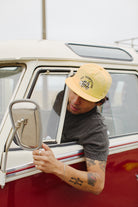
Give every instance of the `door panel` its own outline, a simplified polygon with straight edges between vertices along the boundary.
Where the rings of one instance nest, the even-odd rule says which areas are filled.
[[[67,184],[55,176],[50,174],[40,173],[24,178],[7,183],[4,189],[0,189],[0,202],[2,207],[8,207],[12,206],[16,207],[20,206],[21,207],[31,207],[29,206],[37,207],[40,205],[50,207],[57,206],[57,202],[60,207],[78,207],[82,206],[91,207],[92,205],[96,206],[111,207],[129,207],[131,206],[136,207],[138,200],[137,191],[138,193],[138,182],[135,175],[138,171],[138,165],[137,167],[138,159],[138,149],[134,149],[123,152],[111,155],[109,155],[107,166],[106,178],[105,187],[102,193],[97,196],[90,193],[85,192],[77,190]],[[85,170],[85,162],[72,165],[72,166],[78,169]]]

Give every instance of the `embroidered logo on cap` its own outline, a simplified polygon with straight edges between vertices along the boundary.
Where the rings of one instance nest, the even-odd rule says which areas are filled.
[[[88,90],[88,89],[93,87],[93,82],[91,78],[87,76],[83,76],[79,79],[81,79],[80,82],[80,86],[85,89]]]

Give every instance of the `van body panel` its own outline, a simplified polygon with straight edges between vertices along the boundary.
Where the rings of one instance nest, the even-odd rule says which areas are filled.
[[[72,50],[67,43],[44,40],[42,41],[16,41],[0,42],[0,111],[0,164],[2,164],[5,153],[5,144],[8,139],[10,140],[13,134],[11,120],[9,114],[9,105],[14,100],[30,98],[36,101],[42,110],[43,118],[45,118],[45,114],[49,113],[52,107],[51,101],[55,95],[55,90],[63,88],[64,79],[69,75],[76,72],[81,65],[87,63],[96,63],[101,65],[111,73],[113,81],[113,85],[109,94],[109,103],[100,109],[105,119],[108,128],[110,145],[109,148],[109,154],[107,162],[105,185],[103,192],[98,196],[85,192],[77,190],[67,184],[55,176],[50,174],[43,173],[36,169],[33,163],[32,152],[23,150],[13,142],[12,143],[8,152],[4,189],[0,188],[0,203],[1,207],[32,206],[44,205],[48,207],[52,207],[56,205],[65,206],[84,206],[88,207],[93,205],[97,206],[114,207],[137,207],[138,203],[138,137],[137,122],[138,112],[137,103],[138,91],[137,82],[138,60],[138,55],[133,49],[121,47],[114,45],[107,45],[100,48],[117,48],[126,51],[132,58],[129,60],[114,59],[110,57],[105,58],[97,57],[94,58],[80,55]],[[55,157],[66,164],[70,165],[75,168],[82,170],[86,170],[84,153],[83,152],[83,147],[74,142],[64,144],[60,143],[60,135],[57,143],[52,144],[48,143],[54,153]],[[57,125],[59,130],[59,136],[62,131],[62,125]],[[82,48],[89,45],[79,44]],[[64,117],[61,116],[59,120],[64,121]],[[0,173],[0,183],[2,178]],[[99,45],[94,47],[100,47]],[[54,89],[54,83],[56,86]],[[62,108],[65,110],[65,106]],[[47,110],[43,110],[47,107]]]

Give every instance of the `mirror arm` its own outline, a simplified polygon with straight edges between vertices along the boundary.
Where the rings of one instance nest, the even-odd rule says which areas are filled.
[[[10,142],[8,138],[5,144],[5,153],[3,152],[1,165],[0,176],[0,182],[1,188],[4,188],[5,184],[6,176],[6,167],[7,161],[8,151],[11,144],[17,131],[20,127],[23,122],[23,126],[25,125],[25,121],[27,120],[22,119],[20,120],[17,121],[17,122],[11,138],[10,137]]]

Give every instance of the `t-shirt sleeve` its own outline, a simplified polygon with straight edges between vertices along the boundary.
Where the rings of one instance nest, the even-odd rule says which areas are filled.
[[[109,152],[108,147],[106,147],[107,145],[102,147],[91,145],[93,144],[85,144],[87,145],[83,145],[84,149],[84,153],[85,157],[89,158],[94,160],[105,161],[107,160],[108,152]]]
[[[90,130],[90,132],[87,132],[87,136],[82,139],[79,141],[82,146],[83,144],[84,149],[84,153],[85,157],[95,160],[104,161],[108,160],[107,159],[107,158],[109,151],[109,140],[107,132],[107,129],[105,125],[101,122],[102,123],[97,123],[97,126],[95,126],[94,130]]]

